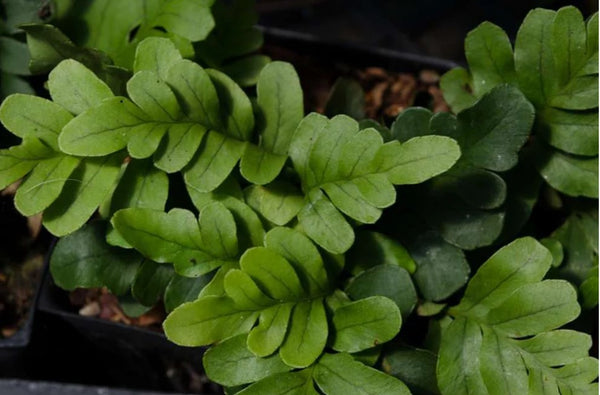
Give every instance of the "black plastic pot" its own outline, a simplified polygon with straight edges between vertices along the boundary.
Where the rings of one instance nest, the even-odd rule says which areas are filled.
[[[67,293],[54,284],[48,271],[43,282],[38,307],[40,314],[40,324],[36,329],[34,340],[37,353],[36,357],[38,367],[34,376],[47,380],[158,391],[174,391],[179,390],[167,373],[171,368],[185,366],[200,370],[204,348],[189,348],[178,346],[168,340],[163,334],[142,328],[79,315],[76,309],[70,304]],[[219,389],[213,384],[206,393],[218,393]],[[61,355],[60,363],[53,362],[57,355]]]
[[[0,377],[23,377],[27,372],[29,368],[29,363],[30,346],[36,313],[41,291],[42,281],[46,274],[49,255],[47,255],[34,296],[28,311],[26,320],[19,330],[11,337],[4,339],[0,339]]]
[[[409,72],[415,72],[425,69],[431,69],[444,72],[460,65],[455,62],[434,57],[393,50],[337,41],[330,41],[308,34],[276,28],[266,27],[258,27],[264,34],[266,44],[279,45],[295,52],[316,57],[317,59],[338,62],[344,62],[355,67],[379,66],[390,71]]]
[[[134,395],[157,395],[166,394],[163,392],[141,392],[132,390],[120,389],[115,389],[104,387],[88,386],[39,381],[13,380],[0,380],[0,394],[21,395],[33,395],[37,394],[46,395]]]

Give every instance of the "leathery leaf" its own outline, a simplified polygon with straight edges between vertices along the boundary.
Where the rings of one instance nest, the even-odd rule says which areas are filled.
[[[166,213],[155,209],[139,208],[128,208],[117,211],[112,218],[112,224],[124,239],[128,243],[139,251],[145,256],[159,263],[172,263],[179,274],[190,277],[196,277],[211,271],[228,262],[235,261],[238,255],[238,247],[236,234],[237,230],[235,221],[230,211],[225,208],[221,203],[216,202],[207,206],[201,211],[198,219],[189,211],[181,209],[174,209]]]
[[[592,342],[588,335],[573,331],[556,329],[578,317],[580,310],[575,289],[565,280],[542,280],[552,263],[552,254],[533,238],[521,238],[502,248],[481,266],[469,283],[462,301],[448,312],[454,319],[443,331],[437,366],[437,373],[439,388],[443,394],[461,394],[472,393],[493,394],[516,393],[540,393],[542,386],[547,393],[591,393],[598,388],[593,382],[597,376],[597,360],[586,356]],[[570,376],[562,372],[578,370],[584,374]]]
[[[352,244],[355,235],[344,215],[360,223],[374,223],[379,219],[382,209],[394,203],[396,194],[393,185],[420,183],[449,169],[460,158],[460,149],[453,139],[442,136],[417,137],[401,145],[398,141],[385,143],[377,130],[370,128],[360,130],[359,123],[345,115],[338,115],[331,119],[315,114],[309,114],[300,123],[293,137],[289,151],[293,165],[301,180],[303,192],[307,198],[304,206],[298,213],[299,223],[310,238],[331,253],[344,253]]]

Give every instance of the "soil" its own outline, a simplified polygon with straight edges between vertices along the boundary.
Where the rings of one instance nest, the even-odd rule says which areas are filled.
[[[0,225],[3,235],[0,239],[0,288],[0,339],[10,337],[18,331],[27,319],[29,310],[36,293],[43,267],[45,254],[49,247],[51,239],[46,232],[41,230],[41,216],[25,218],[18,213],[13,204],[13,196],[17,186],[13,185],[0,192]]]
[[[444,100],[439,85],[440,75],[438,71],[429,69],[420,70],[418,74],[414,73],[389,71],[379,67],[355,68],[343,63],[333,62],[294,52],[282,47],[271,45],[266,45],[263,51],[274,59],[287,61],[293,64],[299,74],[304,93],[305,107],[308,112],[315,111],[323,114],[331,89],[337,78],[344,77],[356,80],[365,91],[366,117],[389,124],[403,110],[412,106],[420,106],[428,108],[434,112],[449,111],[449,107]]]
[[[114,322],[137,326],[158,332],[162,332],[162,323],[166,316],[164,308],[160,304],[152,308],[147,312],[137,317],[132,317],[127,315],[120,306],[118,298],[112,294],[105,288],[93,288],[89,289],[78,289],[71,292],[69,296],[71,304],[79,309],[79,314],[83,316],[94,317]]]

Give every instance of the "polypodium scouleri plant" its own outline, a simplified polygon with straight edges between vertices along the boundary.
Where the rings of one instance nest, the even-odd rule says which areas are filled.
[[[470,72],[462,68],[453,69],[443,76],[441,84],[446,99],[455,111],[460,111],[499,84],[509,84],[519,88],[536,109],[536,150],[535,161],[539,172],[550,185],[561,192],[571,196],[598,197],[598,83],[598,14],[593,14],[586,23],[578,9],[569,5],[557,11],[537,9],[530,12],[519,29],[513,50],[506,33],[496,25],[486,22],[470,32],[465,41],[465,53],[470,66]]]
[[[589,335],[570,330],[554,330],[577,317],[580,311],[575,290],[571,284],[564,280],[542,280],[551,265],[553,258],[549,251],[531,238],[521,238],[504,247],[485,262],[471,279],[459,304],[450,308],[447,312],[452,319],[444,330],[441,340],[437,365],[438,386],[443,393],[553,393],[591,394],[598,391],[597,375],[598,360],[587,355],[592,342]]]
[[[375,129],[360,129],[357,122],[343,115],[329,119],[313,114],[303,120],[302,95],[296,74],[289,64],[274,61],[263,69],[257,83],[257,123],[250,100],[238,86],[224,74],[183,59],[169,39],[149,38],[138,45],[131,78],[126,82],[127,97],[114,95],[111,88],[81,63],[68,59],[59,63],[49,75],[48,85],[52,101],[25,95],[10,96],[2,105],[0,118],[8,129],[25,138],[23,144],[4,152],[7,184],[27,174],[16,195],[17,208],[25,214],[44,212],[44,225],[53,233],[64,236],[52,257],[51,271],[59,284],[66,287],[106,285],[117,293],[128,293],[127,280],[132,281],[131,294],[147,305],[164,296],[169,307],[188,299],[181,294],[198,288],[198,282],[181,281],[181,277],[194,278],[213,273],[199,300],[175,309],[164,327],[177,342],[180,324],[226,308],[231,319],[194,341],[184,331],[182,345],[209,344],[230,336],[225,328],[250,329],[259,316],[262,323],[248,334],[249,349],[262,358],[278,350],[285,364],[298,368],[307,367],[319,358],[331,333],[337,334],[334,350],[356,352],[389,340],[397,334],[401,321],[400,310],[391,299],[375,295],[335,309],[330,330],[325,308],[326,299],[336,295],[335,290],[343,260],[328,255],[343,253],[350,247],[355,234],[342,212],[359,223],[375,223],[382,209],[395,201],[394,184],[415,184],[437,175],[453,165],[461,153],[453,139],[437,135],[386,144]],[[188,208],[176,208],[163,212],[169,195],[167,174],[181,174],[191,198],[200,213],[198,220]],[[103,211],[111,220],[106,241],[127,249],[117,250],[96,240],[104,226],[97,224],[83,225],[109,195]],[[296,170],[302,168],[302,191],[289,196],[289,175],[282,176],[274,188],[270,187],[286,165],[289,155]],[[298,227],[327,251],[324,258],[309,238],[296,230],[276,227],[266,232],[253,207],[265,218],[284,225],[298,217]],[[315,325],[314,338],[305,337],[306,324]],[[280,211],[268,213],[269,200],[277,202]],[[363,323],[365,310],[376,314]],[[329,152],[321,148],[333,145],[340,148]],[[42,154],[29,148],[29,138]],[[250,300],[244,299],[247,292],[256,292]],[[158,291],[148,292],[145,281]],[[231,173],[239,162],[239,176]],[[332,262],[333,268],[326,271],[325,262]],[[86,248],[74,249],[84,240]],[[44,116],[51,108],[53,117]]]
[[[0,187],[23,178],[14,201],[24,215],[43,213],[45,227],[60,238],[51,257],[50,270],[57,284],[66,289],[104,286],[121,298],[128,313],[139,314],[162,300],[169,315],[162,325],[169,340],[184,346],[208,346],[203,363],[207,376],[233,394],[343,394],[592,393],[597,390],[597,360],[589,356],[590,336],[570,329],[558,329],[580,315],[576,291],[567,280],[542,280],[561,260],[559,251],[580,250],[571,234],[584,233],[594,218],[577,213],[541,244],[530,237],[514,239],[528,220],[541,185],[528,170],[529,159],[539,151],[529,150],[532,127],[539,136],[540,113],[560,104],[569,117],[589,116],[570,107],[566,98],[539,104],[520,83],[484,85],[477,73],[493,72],[468,56],[473,72],[473,97],[452,91],[452,72],[443,81],[456,115],[412,108],[400,114],[390,129],[369,120],[359,122],[346,115],[305,113],[299,78],[291,64],[250,54],[261,42],[241,1],[228,10],[220,3],[179,0],[129,3],[134,16],[142,3],[155,7],[134,22],[119,14],[116,1],[103,0],[82,11],[91,35],[72,41],[51,25],[24,25],[34,67],[50,72],[47,84],[51,100],[29,95],[12,95],[0,106],[0,121],[23,142],[0,153]],[[580,27],[571,9],[556,13],[556,31],[567,21]],[[174,22],[171,17],[185,19],[186,12],[207,23],[197,32],[191,24]],[[100,16],[102,9],[119,19],[111,33]],[[591,303],[594,275],[581,285]],[[594,245],[585,239],[586,260],[593,260]],[[596,58],[586,52],[586,65]],[[594,40],[591,26],[585,40]],[[64,51],[51,52],[57,42]],[[471,264],[479,267],[471,278]],[[246,40],[233,45],[241,34]]]

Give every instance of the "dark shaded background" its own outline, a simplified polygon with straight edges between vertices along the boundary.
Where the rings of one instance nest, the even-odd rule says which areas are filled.
[[[324,40],[350,42],[439,57],[464,63],[463,43],[466,34],[483,21],[490,21],[502,27],[513,40],[518,28],[528,11],[537,7],[557,9],[566,5],[575,5],[587,17],[598,9],[598,2],[594,0],[565,1],[553,0],[256,0],[261,24],[270,27],[278,27],[314,35]]]

